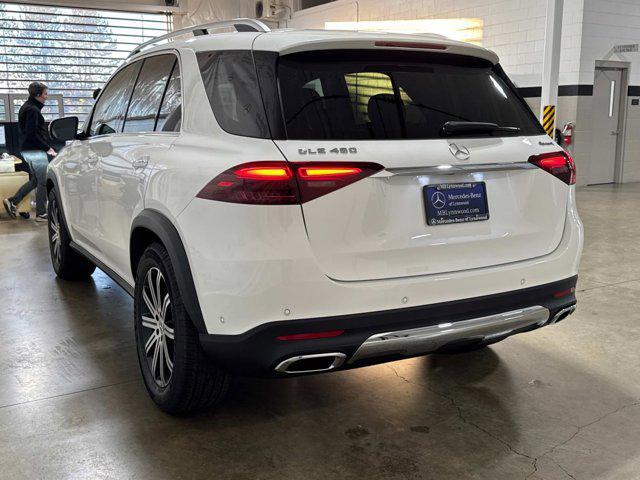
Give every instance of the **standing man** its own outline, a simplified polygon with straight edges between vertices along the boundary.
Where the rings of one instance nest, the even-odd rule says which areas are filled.
[[[16,217],[17,206],[32,190],[36,188],[36,222],[47,222],[46,203],[46,174],[48,161],[57,155],[51,144],[51,140],[48,133],[44,118],[41,111],[48,97],[48,88],[44,83],[34,82],[28,86],[29,98],[20,108],[18,117],[19,123],[19,128],[23,138],[21,146],[21,153],[24,161],[29,165],[30,173],[29,181],[22,186],[14,196],[3,200],[4,207],[12,217]]]

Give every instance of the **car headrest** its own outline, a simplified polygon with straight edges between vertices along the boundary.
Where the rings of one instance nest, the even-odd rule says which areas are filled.
[[[371,127],[376,138],[400,138],[402,135],[401,120],[399,116],[399,111],[396,99],[393,94],[376,94],[369,98],[367,109]]]

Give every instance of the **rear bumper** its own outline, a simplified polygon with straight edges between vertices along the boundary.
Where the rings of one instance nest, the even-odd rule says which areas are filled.
[[[222,335],[200,334],[200,341],[205,353],[215,362],[238,373],[268,376],[287,376],[280,364],[294,357],[313,355],[335,354],[327,363],[332,365],[327,370],[351,368],[445,350],[457,346],[493,343],[509,336],[538,328],[561,320],[574,310],[576,302],[575,291],[577,276],[564,280],[534,287],[480,297],[416,307],[324,318],[269,322],[238,335]],[[279,336],[333,331],[344,330],[341,335],[330,338],[288,341],[276,340]]]

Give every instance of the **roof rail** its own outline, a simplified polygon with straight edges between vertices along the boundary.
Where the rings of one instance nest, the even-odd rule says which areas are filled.
[[[238,32],[269,32],[270,28],[264,23],[256,19],[244,18],[213,22],[204,24],[196,25],[173,31],[164,35],[159,36],[141,44],[132,51],[127,58],[139,53],[146,48],[158,44],[163,41],[168,40],[174,37],[191,33],[195,36],[198,36],[210,34],[209,30],[214,30],[224,28],[233,27]]]

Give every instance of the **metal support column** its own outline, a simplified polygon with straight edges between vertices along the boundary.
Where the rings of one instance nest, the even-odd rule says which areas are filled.
[[[563,10],[564,0],[547,0],[547,5],[544,52],[542,84],[542,93],[540,115],[540,119],[546,132],[553,138],[554,134],[556,113],[556,108],[558,96],[559,68],[561,45]]]

